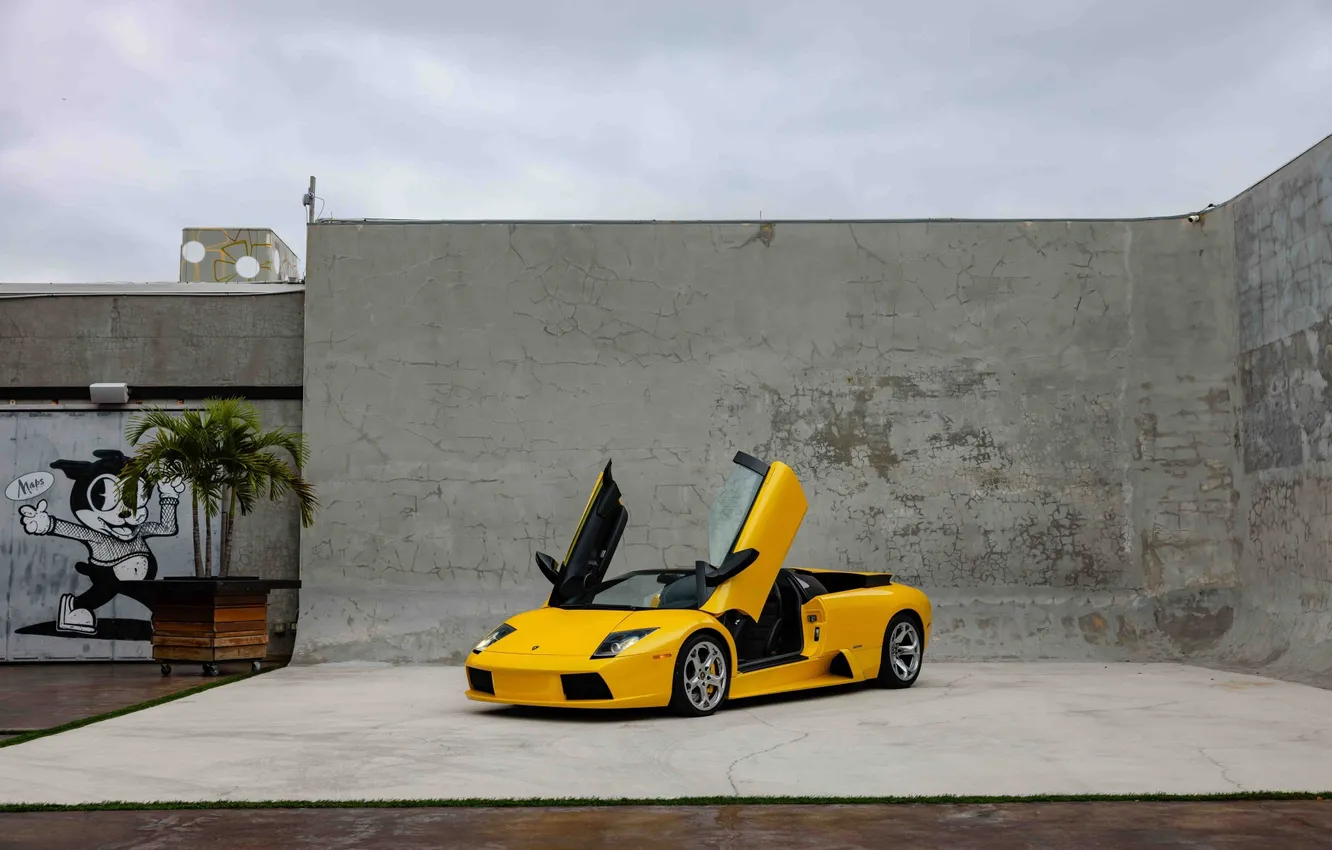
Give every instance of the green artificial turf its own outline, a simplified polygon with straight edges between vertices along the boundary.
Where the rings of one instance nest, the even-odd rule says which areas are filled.
[[[259,675],[263,674],[274,668],[268,668],[255,672],[248,672],[222,677],[210,682],[150,700],[101,714],[40,730],[25,732],[12,738],[0,740],[0,748],[5,748],[136,712]]]
[[[676,806],[797,805],[1007,804],[1070,802],[1191,802],[1292,801],[1332,799],[1332,792],[1243,792],[1208,794],[1091,794],[1008,796],[947,795],[871,797],[789,797],[733,796],[653,798],[529,798],[385,800],[319,800],[160,802],[111,802],[63,805],[47,804],[0,804],[0,813],[72,811],[212,810],[390,808],[571,808],[634,806],[647,807]]]

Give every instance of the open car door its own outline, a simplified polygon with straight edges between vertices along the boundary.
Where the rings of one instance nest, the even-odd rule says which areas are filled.
[[[807,511],[807,501],[799,481],[790,467],[780,462],[767,463],[739,451],[734,458],[735,468],[713,503],[709,515],[709,566],[707,584],[716,586],[700,609],[719,615],[731,610],[739,611],[757,621]]]
[[[538,567],[554,587],[546,603],[551,606],[575,602],[604,578],[628,521],[628,511],[622,504],[620,490],[612,475],[611,461],[607,461],[594,486],[563,563],[558,565],[550,555],[538,552],[535,557]]]

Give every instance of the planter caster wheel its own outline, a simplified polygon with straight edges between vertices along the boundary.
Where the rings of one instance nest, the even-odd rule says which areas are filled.
[[[161,664],[160,669],[161,675],[166,676],[170,675],[172,671],[172,668],[170,664]]]
[[[215,677],[220,676],[220,672],[218,666],[215,664],[203,664],[203,675],[206,677]]]
[[[251,665],[251,669],[253,673],[259,673],[262,669],[262,661],[252,661]]]

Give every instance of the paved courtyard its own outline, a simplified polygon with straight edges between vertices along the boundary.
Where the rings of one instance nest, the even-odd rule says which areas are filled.
[[[442,666],[334,665],[291,667],[65,733],[0,750],[0,803],[84,803],[104,801],[324,800],[487,798],[657,798],[741,795],[979,795],[1332,790],[1332,691],[1256,677],[1171,664],[933,663],[912,690],[895,692],[856,687],[821,694],[737,703],[708,719],[681,719],[657,713],[550,712],[486,706],[464,700],[462,669]]]

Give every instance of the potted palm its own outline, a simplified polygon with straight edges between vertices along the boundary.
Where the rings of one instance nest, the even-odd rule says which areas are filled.
[[[300,587],[299,580],[265,580],[255,576],[231,576],[236,517],[250,514],[264,498],[276,500],[292,495],[298,502],[303,526],[311,525],[318,502],[313,488],[300,472],[309,459],[303,435],[283,428],[264,430],[254,404],[239,398],[208,398],[202,408],[176,412],[150,407],[132,417],[125,438],[136,449],[118,477],[122,504],[135,505],[141,489],[169,483],[189,489],[193,520],[194,576],[147,581],[139,596],[152,611],[153,657],[169,675],[173,661],[202,663],[205,675],[219,676],[218,661],[250,661],[257,672],[268,648],[267,607],[270,590]],[[216,520],[218,544],[216,560],[213,533]]]

